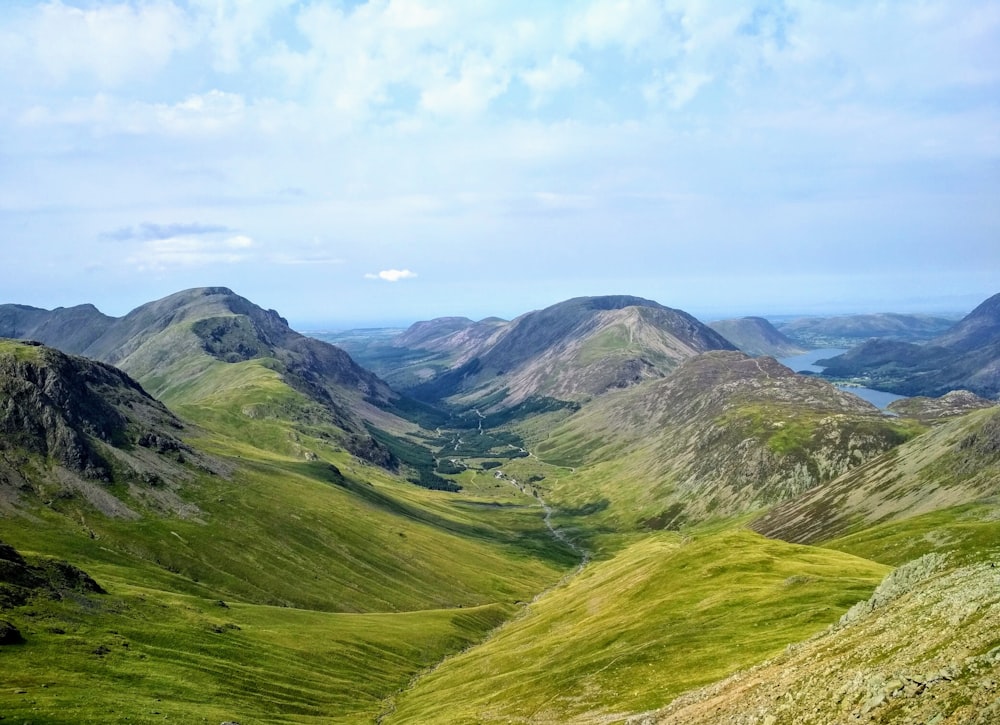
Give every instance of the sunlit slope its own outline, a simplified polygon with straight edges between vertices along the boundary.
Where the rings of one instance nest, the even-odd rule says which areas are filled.
[[[106,594],[63,593],[59,598],[39,596],[24,606],[5,609],[1,617],[16,626],[26,642],[1,648],[0,713],[19,722],[44,723],[192,722],[289,723],[370,723],[380,710],[382,699],[406,683],[412,674],[480,638],[513,610],[510,605],[392,614],[339,614],[231,602],[118,584]]]
[[[838,552],[773,542],[741,529],[684,538],[668,533],[649,535],[609,560],[593,563],[577,577],[534,602],[526,613],[482,645],[450,659],[398,697],[388,723],[475,723],[498,722],[566,723],[610,722],[607,716],[661,706],[680,693],[761,660],[833,622],[856,601],[866,598],[889,568]]]
[[[674,528],[710,516],[731,515],[775,504],[833,478],[903,442],[920,428],[885,416],[869,404],[818,379],[797,375],[771,358],[750,358],[740,353],[718,351],[687,359],[670,376],[601,397],[551,428],[528,423],[521,428],[533,453],[542,461],[582,471],[579,476],[559,478],[561,484],[552,486],[552,502],[565,511],[597,506],[606,509],[605,517],[613,528]]]
[[[25,635],[28,643],[4,649],[0,712],[22,714],[33,722],[161,722],[165,714],[180,721],[301,722],[359,722],[375,717],[384,698],[441,657],[474,642],[513,611],[514,605],[556,581],[577,559],[573,552],[550,537],[538,502],[509,486],[482,497],[420,489],[345,450],[343,434],[320,405],[289,385],[262,358],[229,363],[211,360],[174,390],[177,408],[194,426],[156,408],[171,424],[177,447],[143,455],[165,457],[158,471],[168,478],[90,480],[42,448],[4,447],[2,538],[28,555],[58,556],[85,570],[110,592],[107,596],[40,598],[3,607],[3,615]],[[107,444],[88,438],[94,426],[70,406],[67,419],[81,421],[79,435],[108,457],[123,456],[134,441],[111,433]],[[97,364],[69,359],[65,385],[79,386],[79,372]],[[13,344],[13,355],[33,359],[56,352]],[[176,505],[169,510],[152,505],[169,493]],[[79,480],[102,497],[80,495]],[[138,404],[131,398],[119,397],[130,411]]]
[[[791,541],[811,543],[868,529],[876,524],[892,522],[1000,495],[1000,408],[995,406],[953,419],[926,432],[893,451],[773,509],[752,524],[754,529],[766,535]]]
[[[992,725],[1000,715],[1000,705],[995,684],[1000,674],[1000,570],[986,561],[954,567],[948,558],[931,555],[893,572],[868,600],[855,608],[837,626],[796,647],[792,647],[765,664],[682,697],[663,710],[638,714],[625,721],[633,725],[711,725],[722,722],[762,722],[834,725],[862,722],[891,723],[934,723],[938,725]]]

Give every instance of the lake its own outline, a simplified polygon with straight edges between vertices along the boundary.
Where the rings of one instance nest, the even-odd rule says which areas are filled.
[[[777,358],[779,362],[797,372],[822,373],[825,368],[816,364],[816,360],[827,359],[846,352],[846,349],[834,348],[823,348],[812,350],[803,354],[781,358]],[[902,399],[904,396],[860,386],[838,384],[836,387],[842,390],[853,394],[871,403],[884,410],[892,401]]]

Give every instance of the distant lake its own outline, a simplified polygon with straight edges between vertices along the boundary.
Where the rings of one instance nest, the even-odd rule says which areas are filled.
[[[803,354],[778,359],[779,362],[796,372],[823,373],[824,367],[815,364],[817,360],[831,358],[846,352],[846,349],[836,348],[823,348],[812,350]],[[892,402],[906,396],[904,396],[860,386],[846,385],[835,385],[839,389],[853,394],[884,410]]]
[[[803,372],[820,373],[825,369],[821,366],[814,365],[816,361],[822,359],[828,359],[847,352],[847,349],[835,348],[823,348],[812,350],[802,354],[777,359],[782,364],[796,372]]]

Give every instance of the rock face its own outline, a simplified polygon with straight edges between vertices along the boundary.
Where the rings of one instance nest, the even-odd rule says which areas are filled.
[[[140,498],[148,498],[153,509],[192,514],[198,509],[183,502],[171,492],[193,475],[189,467],[212,468],[212,462],[191,450],[180,438],[186,426],[127,374],[110,365],[71,355],[36,344],[0,339],[0,506],[14,505],[26,495],[50,505],[79,496],[107,515],[134,518],[139,514],[109,490],[109,484],[121,484]]]
[[[6,342],[0,345],[0,448],[18,448],[47,458],[88,478],[109,479],[112,466],[98,448],[97,442],[119,447],[156,444],[162,449],[179,449],[183,444],[169,432],[183,429],[181,422],[160,403],[146,393],[137,382],[113,366],[63,354],[56,350],[37,345]]]
[[[869,599],[852,609],[840,622],[821,635],[789,648],[782,655],[713,685],[684,695],[662,710],[633,716],[625,721],[633,725],[747,725],[765,723],[797,723],[820,725],[891,722],[984,725],[1000,721],[1000,653],[995,628],[1000,614],[1000,568],[989,562],[951,568],[940,555],[928,555],[894,571]]]
[[[986,398],[995,399],[1000,395],[1000,293],[985,301],[948,331],[923,345],[919,345],[880,339],[872,340],[840,356],[825,362],[824,375],[831,377],[863,379],[871,387],[909,396],[939,396],[951,391],[964,389]]]
[[[462,365],[411,390],[414,395],[426,400],[449,398],[457,402],[486,401],[485,407],[510,407],[531,398],[548,397],[568,401],[581,401],[649,379],[663,377],[682,360],[708,350],[734,349],[732,344],[688,314],[642,298],[626,296],[576,298],[521,316],[478,340],[477,346],[466,354]]]
[[[75,592],[83,594],[105,594],[105,590],[86,573],[66,562],[49,559],[39,559],[27,560],[13,547],[0,540],[0,608],[10,609],[25,604],[34,596],[38,594],[58,599],[68,592]]]
[[[722,320],[709,323],[709,326],[735,345],[741,351],[752,356],[769,356],[779,358],[805,353],[806,349],[783,334],[764,318],[758,317],[746,317],[737,319]]]

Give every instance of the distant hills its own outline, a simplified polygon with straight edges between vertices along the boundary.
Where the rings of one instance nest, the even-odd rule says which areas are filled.
[[[683,359],[710,349],[735,349],[731,343],[690,315],[636,296],[580,297],[523,315],[508,323],[493,319],[457,326],[454,318],[417,324],[401,336],[396,344],[419,345],[450,356],[457,365],[407,390],[424,401],[447,400],[462,406],[507,407],[540,397],[579,401],[665,375]]]
[[[844,354],[820,363],[825,365],[824,374],[830,377],[863,380],[871,387],[908,396],[920,395],[936,397],[953,390],[964,389],[988,398],[1000,397],[1000,293],[986,300],[959,322],[925,344],[916,344],[880,339],[871,340]]]
[[[779,331],[768,321],[761,317],[745,317],[741,318],[722,320],[711,322],[709,326],[735,345],[741,351],[754,357],[764,355],[779,358],[805,353],[806,349]]]
[[[919,314],[876,313],[821,317],[804,317],[775,324],[778,330],[796,343],[808,349],[828,347],[852,347],[875,337],[907,342],[919,342],[929,340],[951,328],[956,320]]]

